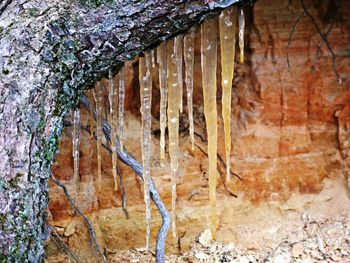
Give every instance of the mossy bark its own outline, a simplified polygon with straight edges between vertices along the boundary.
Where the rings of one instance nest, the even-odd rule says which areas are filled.
[[[89,88],[111,70],[117,71],[125,61],[137,56],[143,51],[154,47],[162,41],[187,30],[191,26],[199,23],[208,16],[216,15],[223,8],[236,3],[248,3],[252,1],[226,0],[219,1],[151,0],[147,1],[83,0],[8,0],[0,2],[0,262],[42,262],[44,253],[42,241],[48,237],[49,229],[47,224],[48,182],[52,163],[57,150],[58,138],[62,129],[64,116],[76,106],[85,89]]]

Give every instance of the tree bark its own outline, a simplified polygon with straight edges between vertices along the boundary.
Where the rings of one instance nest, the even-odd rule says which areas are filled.
[[[163,41],[186,30],[209,16],[217,15],[221,9],[236,3],[251,3],[251,0],[206,0],[196,1],[174,0],[153,0],[145,1],[127,0],[123,1],[107,0],[1,0],[0,5],[0,262],[42,262],[44,253],[42,242],[48,235],[47,218],[48,196],[48,181],[54,156],[57,151],[57,142],[63,126],[63,118],[77,103],[83,94],[83,90],[89,88],[111,70],[117,72],[124,62],[138,55],[143,51],[154,47]]]

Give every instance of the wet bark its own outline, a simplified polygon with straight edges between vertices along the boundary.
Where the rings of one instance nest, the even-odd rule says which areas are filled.
[[[42,241],[48,237],[47,217],[48,195],[48,182],[59,136],[63,126],[63,118],[68,111],[77,105],[85,89],[107,74],[110,69],[117,71],[125,61],[175,35],[185,31],[193,25],[199,23],[208,16],[216,15],[221,9],[238,2],[247,3],[252,1],[227,0],[217,1],[208,0],[196,1],[174,0],[127,1],[101,0],[4,0],[0,2],[0,262],[42,262],[44,253]]]

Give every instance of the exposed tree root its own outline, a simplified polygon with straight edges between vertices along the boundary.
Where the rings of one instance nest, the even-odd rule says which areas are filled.
[[[97,240],[95,231],[93,226],[91,222],[87,216],[76,206],[75,201],[71,196],[68,191],[67,187],[64,184],[54,177],[55,176],[51,173],[50,177],[56,185],[63,189],[64,192],[71,205],[77,213],[79,213],[83,218],[85,222],[88,227],[90,234],[90,245],[94,254],[99,262],[100,262],[99,256],[95,255],[95,250],[96,249],[102,258],[103,262],[107,262],[106,258]],[[94,249],[93,243],[95,247]]]
[[[291,68],[289,56],[289,49],[292,41],[292,37],[298,25],[305,14],[305,8],[304,10],[299,16],[295,22],[289,35],[289,37],[287,47],[287,62],[289,73],[291,70]],[[311,6],[312,2],[312,0],[306,8],[306,10]]]
[[[332,59],[332,67],[338,83],[342,82],[340,75],[337,70],[336,65],[336,56],[327,38],[332,29],[333,25],[333,22],[330,26],[326,33],[324,34],[318,24],[316,20],[310,13],[308,10],[311,5],[312,5],[313,1],[311,0],[309,4],[306,6],[304,2],[304,0],[301,0],[301,4],[303,9],[303,11],[299,16],[295,22],[289,35],[289,37],[287,47],[287,61],[288,69],[290,72],[291,68],[289,56],[289,48],[291,44],[292,40],[292,37],[296,29],[296,28],[303,17],[304,15],[308,16],[311,21],[314,25],[316,29],[318,34],[320,35],[322,39],[320,44],[319,45],[313,62],[312,67],[314,69],[318,60],[319,55],[324,43],[326,44],[327,48],[331,55]],[[340,0],[339,0],[335,2],[338,7],[339,5]]]
[[[224,187],[227,192],[232,196],[236,198],[239,197],[229,189],[226,184],[226,181],[223,174],[219,171],[220,176]],[[208,157],[208,155],[206,151],[197,143],[195,143],[195,144],[202,153]],[[218,158],[222,163],[225,167],[226,170],[226,168],[225,163],[221,157],[217,153]],[[238,175],[230,171],[231,175],[233,175],[242,180]],[[195,133],[195,135],[199,136],[201,138],[200,136]]]
[[[224,167],[225,170],[226,168],[226,164],[222,157],[218,154],[217,155],[218,159],[220,162]],[[240,180],[242,181],[242,179],[239,175],[235,173],[230,170],[230,172],[231,176],[235,176],[236,177]],[[199,134],[195,132],[194,134],[200,138],[203,143],[207,142],[207,140],[206,140]],[[207,153],[205,152],[199,147],[203,153],[207,156]]]
[[[52,239],[55,243],[58,248],[61,248],[62,245],[63,247],[76,262],[80,263],[80,262],[77,256],[65,243],[60,236],[56,231],[54,228],[52,228],[51,233]],[[54,239],[57,238],[58,242]]]
[[[150,189],[151,197],[153,201],[157,207],[162,217],[162,224],[158,232],[156,244],[156,262],[159,263],[164,261],[165,248],[165,244],[167,235],[171,222],[170,215],[157,190],[152,178],[150,184]],[[121,161],[133,169],[137,175],[139,175],[143,181],[143,167],[124,147],[122,152],[121,149],[119,140],[117,137],[116,145],[116,149],[118,157]],[[111,140],[111,129],[109,124],[105,119],[103,122],[103,131],[107,141],[110,142]],[[90,109],[90,104],[87,96],[84,95],[81,100],[82,104],[83,104],[89,112]],[[94,107],[93,117],[96,121],[96,108]],[[107,148],[109,146],[104,146]]]
[[[327,35],[323,34],[323,33],[320,28],[314,17],[311,15],[305,5],[304,0],[301,0],[301,2],[303,9],[305,13],[310,19],[311,21],[314,25],[318,33],[321,37],[322,39],[322,43],[324,42],[326,45],[332,57],[332,62],[333,70],[336,76],[337,80],[337,82],[341,83],[342,81],[342,80],[336,68],[336,56],[327,38]]]

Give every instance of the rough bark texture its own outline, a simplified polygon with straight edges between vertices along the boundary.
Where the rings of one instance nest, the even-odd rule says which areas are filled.
[[[48,180],[57,146],[58,137],[62,129],[64,116],[77,102],[82,94],[82,90],[95,82],[113,68],[116,72],[123,62],[156,45],[161,41],[189,28],[190,26],[203,20],[206,16],[216,14],[217,10],[239,1],[234,0],[218,1],[155,1],[69,0],[24,0],[14,1],[9,0],[0,2],[0,190],[0,261],[19,262],[41,262],[43,257],[42,240],[46,238],[48,233],[46,224],[48,197]]]

